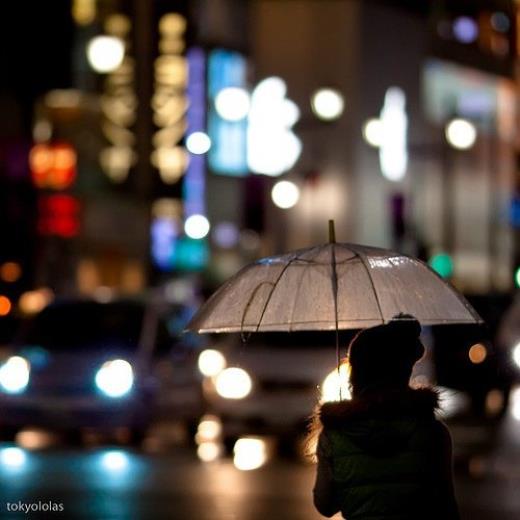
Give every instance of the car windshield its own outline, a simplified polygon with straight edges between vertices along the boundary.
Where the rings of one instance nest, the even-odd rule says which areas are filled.
[[[20,339],[25,345],[35,345],[50,350],[89,349],[113,347],[119,349],[135,349],[138,345],[144,313],[144,307],[140,304],[133,302],[102,303],[92,302],[64,302],[49,306],[34,318]]]

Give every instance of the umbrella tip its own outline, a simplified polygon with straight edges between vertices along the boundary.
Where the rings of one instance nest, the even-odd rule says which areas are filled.
[[[335,227],[334,220],[331,219],[328,221],[329,225],[329,241],[330,243],[334,243],[336,242],[335,231]]]

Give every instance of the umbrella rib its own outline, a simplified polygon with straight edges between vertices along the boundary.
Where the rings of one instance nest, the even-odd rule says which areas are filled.
[[[282,276],[288,268],[298,257],[296,254],[284,267],[273,284],[265,303],[256,328],[255,332],[258,332],[264,316],[268,305],[271,299],[273,293]]]
[[[351,249],[354,253],[360,260],[367,273],[368,278],[374,294],[376,302],[381,318],[382,322],[385,323],[385,320],[383,315],[379,297],[376,290],[375,285],[373,281],[371,276],[370,271],[366,263],[365,259],[356,249]]]

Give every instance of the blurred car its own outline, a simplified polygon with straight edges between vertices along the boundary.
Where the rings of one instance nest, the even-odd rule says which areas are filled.
[[[152,420],[164,406],[173,406],[170,394],[183,386],[183,381],[177,382],[180,368],[172,366],[176,358],[182,366],[182,350],[168,331],[168,322],[158,309],[141,301],[121,300],[102,302],[87,300],[70,300],[53,302],[26,324],[15,341],[0,353],[0,406],[3,412],[0,418],[0,430],[11,429],[27,426],[43,426],[66,430],[88,427],[107,432],[119,427],[129,428],[135,439],[140,438]],[[191,388],[198,388],[194,380]]]
[[[509,367],[509,371],[511,380],[517,382],[520,380],[520,292],[516,297],[503,315],[498,327],[496,344],[501,350],[506,353],[506,357]]]
[[[492,418],[501,418],[507,408],[512,384],[511,359],[513,345],[507,345],[499,339],[500,322],[510,303],[509,295],[490,295],[467,297],[470,302],[485,321],[485,326],[479,327],[464,325],[451,325],[432,328],[433,352],[436,380],[439,385],[465,392],[469,396],[471,404],[471,415]]]
[[[203,384],[206,413],[200,421],[196,440],[198,444],[222,441],[229,451],[239,437],[260,435],[273,436],[289,448],[295,439],[305,433],[308,421],[316,405],[321,402],[338,400],[343,399],[350,398],[348,365],[341,361],[339,376],[337,363],[334,332],[254,333],[244,344],[238,335],[214,336],[214,347],[201,351],[197,366],[204,377]],[[439,414],[446,420],[463,412],[469,407],[464,392],[440,387],[441,396]],[[412,378],[412,383],[420,386],[434,381],[434,369],[431,356],[427,355],[421,363],[417,365]],[[357,331],[339,331],[342,356],[350,340]]]
[[[252,335],[245,344],[236,334],[215,337],[215,346],[200,353],[198,363],[199,369],[204,377],[203,388],[207,414],[203,420],[204,424],[208,425],[208,416],[219,423],[215,429],[229,447],[240,436],[261,434],[292,438],[296,434],[305,432],[305,424],[319,400],[334,400],[339,398],[337,364],[333,334],[326,332],[294,332],[290,333],[267,333]],[[341,345],[346,345],[353,333],[341,332]],[[349,392],[344,384],[343,395]]]

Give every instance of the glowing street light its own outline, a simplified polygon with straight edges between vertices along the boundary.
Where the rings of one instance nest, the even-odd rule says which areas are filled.
[[[311,106],[314,113],[318,118],[327,121],[337,120],[342,114],[344,110],[344,99],[342,94],[337,90],[329,88],[321,88],[312,95],[311,102]]]
[[[475,143],[477,135],[477,131],[475,125],[469,121],[461,118],[450,120],[445,129],[445,135],[447,140],[450,145],[457,149],[464,150],[470,149]]]
[[[288,209],[296,205],[299,199],[300,195],[300,191],[298,187],[293,183],[289,181],[281,181],[276,183],[273,187],[271,192],[271,196],[273,201],[276,206],[282,209]]]
[[[124,43],[120,38],[113,36],[105,36],[97,36],[92,39],[87,46],[87,57],[90,64],[95,71],[99,73],[108,73],[117,69],[121,64],[123,60],[125,51]]]
[[[372,118],[366,122],[363,128],[363,136],[367,143],[373,147],[377,147],[381,146],[383,139],[383,128],[380,119],[376,118]]]
[[[251,104],[248,116],[247,145],[247,160],[250,170],[255,173],[273,176],[278,176],[291,169],[299,158],[302,150],[302,143],[292,130],[293,125],[298,121],[300,114],[297,105],[286,97],[287,87],[284,81],[277,77],[270,77],[261,81],[254,89],[251,98]]]
[[[215,107],[217,112],[222,119],[233,122],[239,121],[243,119],[248,115],[250,106],[250,95],[245,89],[237,87],[229,87],[221,90],[217,95],[215,99]]]
[[[187,236],[194,239],[201,239],[205,237],[209,232],[210,228],[210,224],[208,220],[204,215],[196,214],[197,215],[192,215],[186,219],[184,226],[184,230]]]
[[[208,135],[203,132],[198,131],[189,135],[186,139],[186,147],[190,153],[197,155],[202,155],[208,152],[211,146],[211,141]]]
[[[406,100],[404,91],[398,87],[389,87],[385,94],[384,103],[378,119],[371,119],[364,124],[363,131],[364,139],[372,146],[379,148],[379,159],[381,172],[385,178],[396,182],[402,180],[406,173],[408,161],[407,137],[408,119],[405,108]]]

